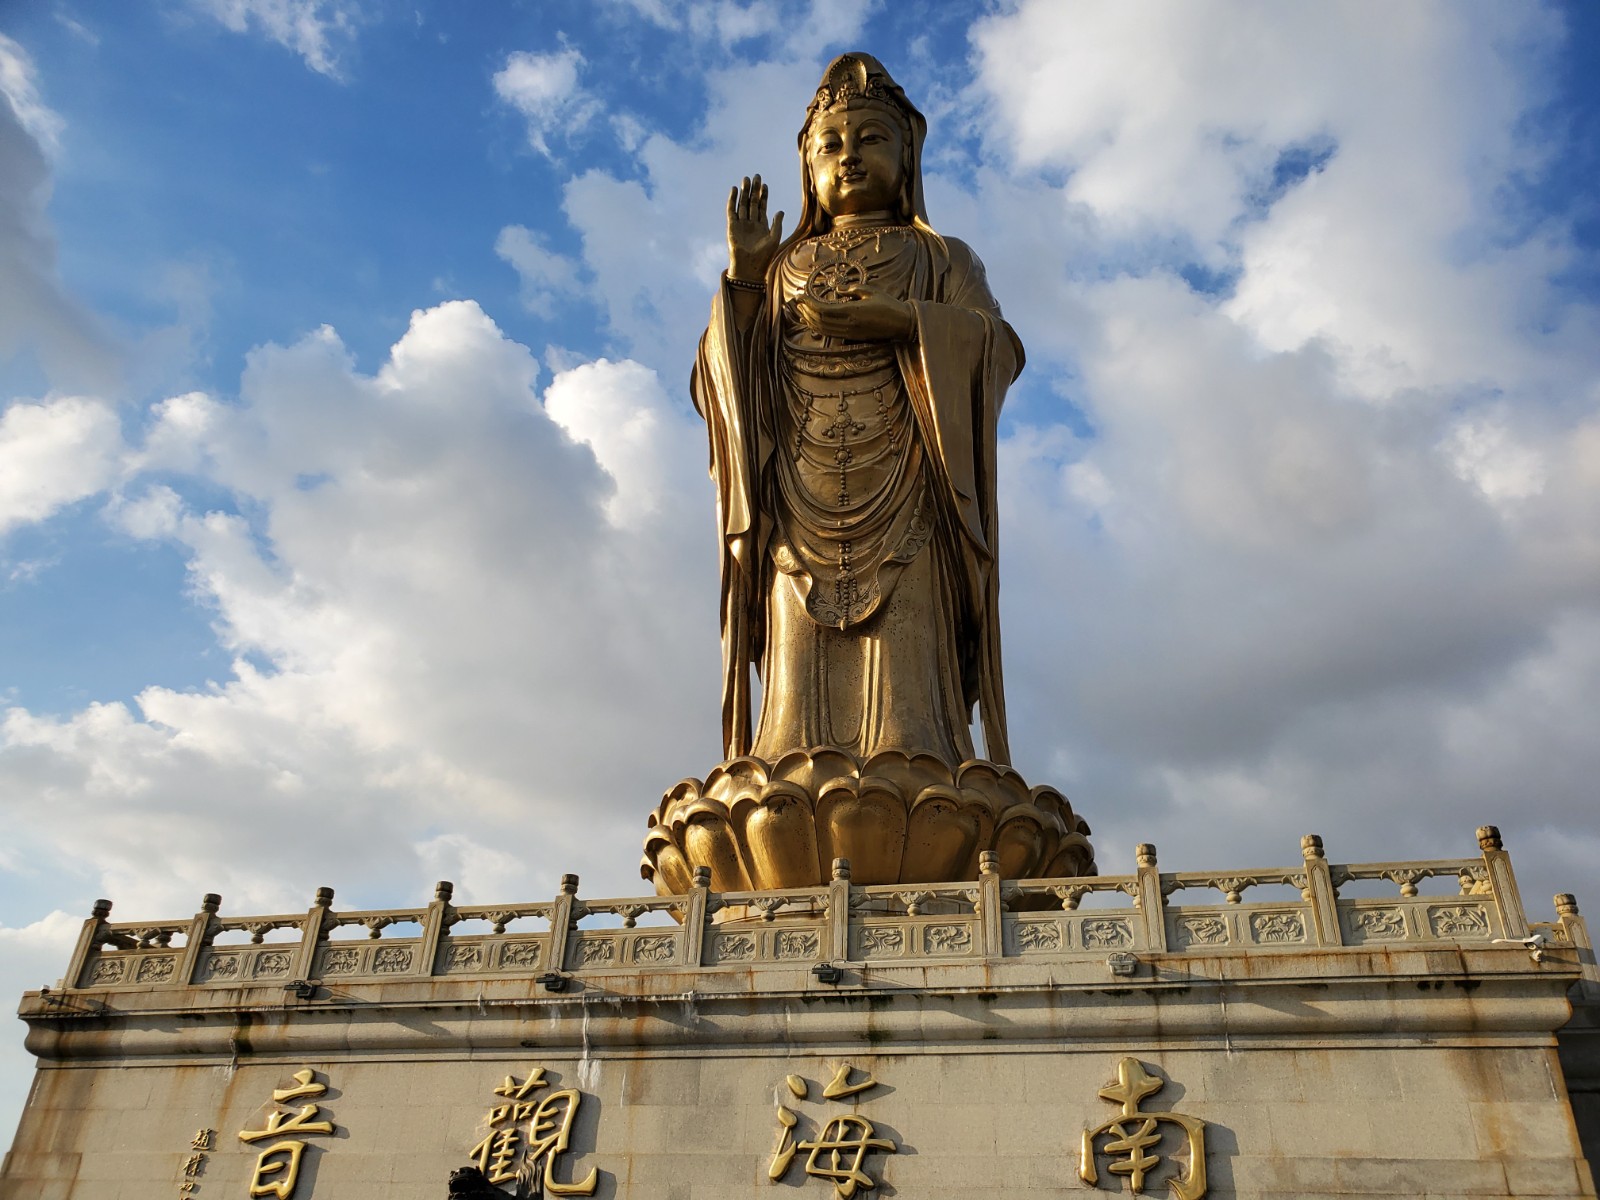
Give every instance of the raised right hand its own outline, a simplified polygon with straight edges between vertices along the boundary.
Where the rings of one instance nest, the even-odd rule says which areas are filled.
[[[743,179],[741,184],[731,189],[727,211],[727,235],[730,257],[729,274],[732,278],[750,282],[764,282],[767,269],[781,241],[784,212],[778,211],[769,228],[767,220],[768,188],[757,174]]]

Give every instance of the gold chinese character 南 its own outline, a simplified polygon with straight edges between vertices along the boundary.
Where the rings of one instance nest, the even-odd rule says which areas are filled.
[[[535,1089],[548,1086],[543,1068],[534,1068],[520,1086],[510,1075],[493,1093],[511,1102],[493,1107],[486,1118],[491,1132],[468,1152],[491,1184],[499,1184],[539,1174],[543,1193],[550,1196],[593,1195],[598,1185],[598,1169],[592,1168],[582,1179],[565,1184],[556,1178],[557,1158],[569,1151],[572,1130],[583,1096],[575,1088],[552,1091],[536,1104],[526,1099]],[[527,1122],[526,1137],[520,1125]]]
[[[279,1200],[289,1200],[296,1186],[306,1145],[304,1141],[281,1139],[260,1152],[249,1182],[249,1197],[275,1197]],[[292,1113],[277,1111],[268,1113],[264,1128],[240,1131],[237,1136],[242,1141],[249,1144],[290,1133],[305,1135],[330,1135],[336,1131],[332,1122],[326,1119],[319,1120],[320,1107],[308,1102]],[[306,1067],[294,1073],[295,1086],[273,1090],[272,1096],[275,1103],[325,1095],[328,1085],[316,1081],[315,1072]]]
[[[769,1180],[775,1183],[784,1177],[800,1150],[809,1151],[804,1167],[805,1175],[832,1181],[837,1200],[851,1200],[857,1191],[876,1188],[878,1182],[865,1170],[866,1157],[873,1149],[892,1154],[899,1148],[892,1140],[879,1136],[872,1122],[858,1114],[838,1115],[827,1120],[815,1140],[797,1140],[798,1115],[781,1103],[776,1111],[780,1127],[778,1140],[768,1172]],[[823,1091],[824,1099],[841,1099],[863,1093],[878,1083],[869,1071],[862,1080],[852,1084],[848,1081],[853,1067],[844,1064]],[[806,1080],[796,1075],[789,1075],[784,1082],[795,1099],[808,1099],[809,1086]]]
[[[1147,1073],[1140,1061],[1128,1056],[1118,1064],[1118,1081],[1098,1091],[1101,1097],[1121,1105],[1120,1114],[1083,1133],[1079,1175],[1086,1184],[1097,1185],[1096,1142],[1103,1138],[1098,1149],[1110,1160],[1107,1168],[1112,1175],[1127,1176],[1132,1194],[1142,1194],[1147,1175],[1159,1167],[1165,1156],[1156,1150],[1161,1139],[1160,1125],[1171,1124],[1182,1130],[1187,1142],[1187,1170],[1166,1182],[1174,1200],[1202,1200],[1207,1190],[1204,1137],[1205,1121],[1181,1114],[1168,1112],[1150,1113],[1140,1110],[1142,1101],[1162,1088],[1164,1081]]]

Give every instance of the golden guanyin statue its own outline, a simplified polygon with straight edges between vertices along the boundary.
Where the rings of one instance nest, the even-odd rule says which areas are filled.
[[[811,885],[827,880],[832,857],[849,857],[858,884],[973,879],[980,851],[996,848],[1010,877],[1093,873],[1087,828],[1057,791],[1027,786],[1009,765],[997,596],[996,439],[1000,406],[1025,357],[969,247],[932,229],[924,205],[920,165],[927,122],[875,58],[849,53],[830,64],[799,134],[803,200],[794,232],[784,239],[782,212],[768,220],[768,186],[757,175],[732,188],[726,213],[730,262],[715,298],[692,378],[693,401],[707,424],[721,544],[724,764],[669,791],[652,820],[642,869],[664,894],[686,889],[694,866],[709,865],[719,891]],[[977,760],[970,729],[977,710],[985,757]],[[762,684],[758,716],[752,686],[757,674]]]

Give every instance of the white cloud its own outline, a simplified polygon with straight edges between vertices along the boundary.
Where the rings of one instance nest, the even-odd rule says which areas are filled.
[[[353,0],[189,0],[196,10],[212,17],[234,33],[256,32],[299,55],[309,69],[333,78],[341,77],[340,57],[341,46],[353,40],[361,9]]]
[[[558,299],[582,294],[583,289],[578,279],[578,264],[573,260],[549,249],[541,235],[520,225],[511,225],[502,229],[495,242],[495,253],[515,269],[521,282],[521,299],[530,312],[546,318],[553,316]]]
[[[703,453],[689,417],[674,409],[653,373],[633,362],[602,362],[565,370],[540,397],[537,362],[469,301],[420,311],[376,374],[361,374],[331,329],[252,353],[236,407],[190,393],[157,405],[149,464],[188,463],[257,517],[194,509],[173,487],[132,479],[108,515],[128,535],[169,540],[186,553],[193,591],[212,610],[219,640],[236,655],[228,678],[198,692],[149,687],[129,706],[101,703],[60,719],[14,707],[0,724],[0,796],[30,796],[28,806],[7,806],[8,837],[31,861],[75,861],[95,886],[135,911],[186,910],[203,890],[222,890],[232,908],[299,906],[317,883],[337,884],[350,902],[380,903],[452,864],[542,895],[562,869],[587,870],[625,891],[643,815],[668,785],[716,754],[714,546],[682,514],[685,496],[702,494]],[[244,819],[284,828],[315,824],[319,836],[286,863],[237,855],[236,831]],[[485,847],[538,841],[548,847],[531,879],[519,877]],[[85,850],[73,831],[110,811],[125,833]],[[585,811],[583,829],[553,815]]]
[[[0,33],[0,93],[8,100],[18,122],[26,133],[43,147],[52,152],[57,151],[64,124],[62,118],[45,104],[39,94],[36,72],[31,58],[20,44]]]
[[[0,35],[0,366],[23,353],[33,353],[55,387],[71,390],[99,390],[115,379],[115,360],[97,326],[65,292],[57,274],[55,244],[46,212],[52,181],[46,150],[55,151],[64,126],[60,117],[43,104],[32,60],[18,43]]]
[[[516,50],[507,56],[504,66],[494,74],[492,82],[497,97],[517,111],[526,120],[529,145],[540,153],[550,155],[549,139],[559,134],[563,141],[586,127],[599,110],[598,102],[579,83],[580,71],[584,64],[583,56],[575,49],[569,48],[543,54]]]
[[[64,506],[103,490],[117,474],[121,435],[116,414],[102,401],[80,397],[66,397],[39,403],[16,403],[0,415],[0,536],[21,525],[45,519]]]

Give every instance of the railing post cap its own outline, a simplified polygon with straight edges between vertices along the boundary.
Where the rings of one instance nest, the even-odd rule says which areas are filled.
[[[1139,843],[1136,848],[1136,855],[1139,867],[1148,867],[1157,865],[1157,850],[1155,845],[1150,843]]]
[[[208,914],[215,915],[220,909],[222,901],[221,895],[216,893],[207,893],[202,897],[201,910]]]
[[[1503,851],[1503,844],[1499,828],[1494,825],[1485,825],[1477,828],[1476,835],[1480,848],[1484,851]]]
[[[1567,916],[1575,916],[1580,914],[1575,894],[1562,893],[1554,896],[1554,904],[1558,915]]]
[[[851,864],[848,857],[837,857],[832,860],[832,878],[836,881],[848,881],[851,877]]]
[[[441,880],[436,883],[435,888],[435,899],[439,901],[448,903],[453,897],[453,891],[454,887],[453,882],[446,880]]]
[[[579,887],[580,877],[576,874],[568,873],[562,875],[560,884],[562,893],[569,895],[576,895]]]
[[[109,917],[113,907],[112,900],[103,898],[95,900],[92,910],[92,918],[103,921]]]
[[[1320,858],[1324,856],[1324,849],[1323,840],[1319,834],[1307,834],[1302,837],[1301,842],[1302,853],[1307,858]]]
[[[323,886],[317,888],[315,900],[316,907],[330,907],[333,901],[335,894],[335,890],[331,887]]]
[[[979,862],[981,875],[993,875],[1000,873],[1000,855],[998,851],[992,850],[981,851]]]
[[[693,887],[700,889],[710,889],[712,873],[710,867],[706,865],[700,865],[693,868]]]

